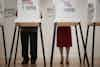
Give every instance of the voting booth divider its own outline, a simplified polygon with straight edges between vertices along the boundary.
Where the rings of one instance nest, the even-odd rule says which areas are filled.
[[[41,20],[39,12],[40,14],[39,9],[38,1],[40,0],[17,0],[17,6],[18,12],[17,10],[18,15],[16,19],[15,20],[15,26],[13,38],[12,44],[10,52],[10,56],[8,64],[12,63],[11,62],[12,56],[13,50],[14,52],[14,47],[15,37],[17,37],[17,43],[15,45],[15,52],[14,65],[16,63],[16,59],[18,46],[19,35],[20,33],[21,27],[36,27],[40,28],[40,34],[41,38],[42,48],[43,54],[44,64],[46,64],[45,57],[44,46],[43,37],[41,25]]]

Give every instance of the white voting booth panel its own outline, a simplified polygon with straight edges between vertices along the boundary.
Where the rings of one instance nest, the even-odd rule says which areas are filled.
[[[94,4],[93,0],[88,0],[88,23],[91,23],[93,21],[94,15]]]
[[[80,19],[77,7],[79,3],[78,0],[53,0],[53,1],[55,5],[56,12],[56,16],[54,22],[80,22]]]
[[[53,0],[47,0],[47,2],[45,3],[47,3],[45,8],[47,9],[47,14],[44,14],[47,16],[45,16],[48,23],[50,22],[51,23],[55,18],[55,7],[53,3]],[[44,12],[44,11],[43,10],[43,12]]]
[[[0,19],[2,17],[3,7],[3,2],[4,1],[0,0]]]
[[[96,0],[88,0],[88,22],[89,24],[93,23],[96,19]]]
[[[16,0],[8,0],[10,1],[6,0],[0,0],[0,14],[2,14],[2,17],[7,18],[13,17],[16,16]]]
[[[100,0],[88,0],[88,4],[89,2],[88,7],[88,19],[89,23],[93,23],[94,22],[99,23],[100,21]]]
[[[3,2],[4,1],[0,0],[0,23],[2,23],[3,19],[3,12],[2,14],[3,10],[3,4],[2,6]]]
[[[4,7],[5,1],[4,0],[0,0],[0,24],[3,25],[4,19],[4,13],[5,5]]]
[[[6,25],[4,24],[12,20],[14,21],[14,20],[16,16],[16,0],[8,0],[10,1],[6,0],[0,0],[0,24],[2,25]]]
[[[95,22],[100,23],[100,0],[94,0],[95,10],[93,22]]]
[[[17,7],[18,11],[17,14],[18,12],[18,16],[15,21],[16,22],[40,22],[41,21],[40,16],[39,4],[39,0],[17,0]]]

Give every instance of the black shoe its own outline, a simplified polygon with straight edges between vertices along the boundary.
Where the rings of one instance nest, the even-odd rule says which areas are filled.
[[[32,59],[31,60],[31,64],[36,64],[36,61]]]
[[[28,64],[29,59],[24,59],[22,62],[22,64]]]

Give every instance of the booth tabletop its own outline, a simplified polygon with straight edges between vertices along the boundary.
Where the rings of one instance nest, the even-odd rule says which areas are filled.
[[[16,26],[25,27],[34,27],[38,26],[40,22],[16,22],[16,24],[15,22]],[[74,26],[79,24],[79,22],[75,23],[77,22],[56,22],[57,26]]]
[[[41,22],[16,22],[16,24],[15,22],[16,26],[25,27],[34,27],[39,26],[39,23]]]
[[[56,22],[57,24],[57,26],[74,26],[79,24],[79,22]]]
[[[94,24],[95,23],[95,27],[96,26],[100,26],[100,22],[95,22],[94,23],[88,24],[91,26],[93,26]]]

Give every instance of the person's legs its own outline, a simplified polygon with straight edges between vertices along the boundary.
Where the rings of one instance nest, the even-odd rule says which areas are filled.
[[[37,28],[35,28],[36,30],[32,32],[30,32],[30,49],[31,59],[31,63],[34,64],[35,64],[35,63],[37,59]]]
[[[66,54],[67,52],[66,57],[66,64],[69,64],[69,60],[68,62],[69,58],[70,47],[67,48],[66,46]]]
[[[63,64],[63,47],[59,47],[59,49],[61,57],[61,62],[59,63]]]
[[[22,49],[22,54],[23,60],[22,64],[27,64],[29,59],[28,54],[28,32],[21,32],[21,37]]]

